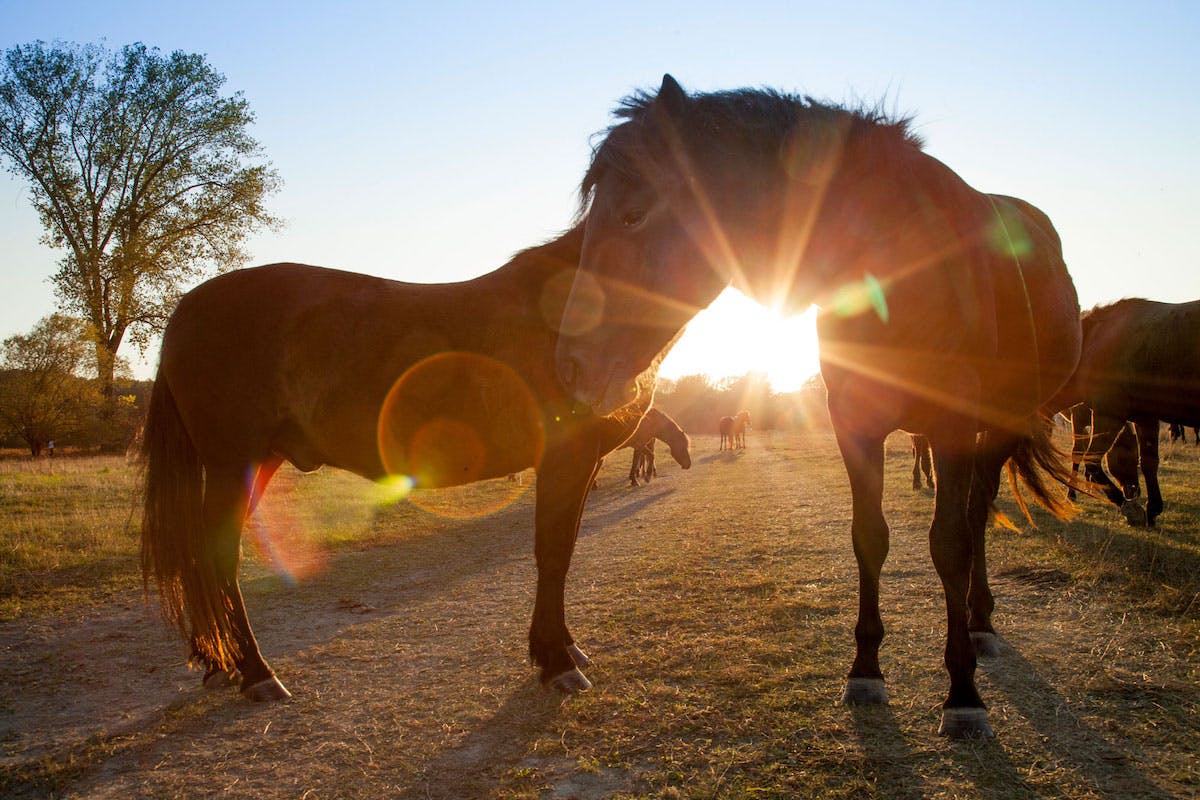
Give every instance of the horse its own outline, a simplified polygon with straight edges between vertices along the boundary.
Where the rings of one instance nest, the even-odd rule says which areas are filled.
[[[1153,526],[1163,507],[1157,478],[1158,462],[1158,422],[1191,426],[1200,425],[1200,301],[1166,303],[1140,298],[1127,298],[1091,309],[1081,316],[1083,343],[1078,369],[1054,401],[1062,409],[1082,402],[1093,410],[1092,440],[1085,458],[1085,476],[1100,486],[1110,501],[1123,509],[1130,524]],[[1141,468],[1147,484],[1147,504],[1143,515],[1140,506],[1127,506],[1123,491],[1111,482],[1100,466],[1100,459],[1129,420],[1139,427],[1138,437]]]
[[[581,251],[583,227],[577,226],[557,239],[519,253],[503,266],[471,281],[441,284],[412,284],[313,266],[283,263],[225,273],[183,295],[166,328],[143,435],[144,485],[141,561],[147,586],[156,580],[164,615],[192,645],[191,664],[204,668],[206,685],[234,682],[240,674],[242,695],[254,701],[277,701],[291,696],[264,658],[253,635],[238,582],[241,528],[276,470],[285,460],[306,473],[325,464],[406,489],[454,486],[536,468],[534,540],[537,586],[528,650],[543,683],[569,693],[591,687],[581,668],[590,663],[565,625],[564,587],[585,500],[602,456],[628,439],[651,404],[657,361],[631,382],[623,404],[605,416],[583,412],[558,383],[553,365],[557,326]]]
[[[1185,444],[1187,443],[1186,428],[1182,424],[1173,423],[1169,425],[1169,434],[1172,442],[1181,441]],[[1192,427],[1194,442],[1200,446],[1200,427]]]
[[[1158,421],[1125,422],[1114,439],[1110,441],[1092,435],[1093,410],[1081,404],[1063,412],[1072,423],[1073,443],[1071,454],[1072,474],[1076,474],[1082,464],[1085,468],[1085,478],[1116,504],[1131,524],[1139,524],[1147,518],[1146,511],[1136,501],[1141,493],[1137,471],[1141,465],[1147,488],[1147,494],[1158,497],[1157,507],[1161,509],[1161,496],[1157,479],[1158,445]],[[1106,487],[1114,483],[1120,490],[1119,501]],[[1074,500],[1077,494],[1075,486],[1068,488],[1068,498]],[[1108,448],[1106,453],[1098,451],[1105,443]],[[1102,462],[1107,463],[1108,471],[1104,472]]]
[[[719,450],[745,448],[745,430],[750,424],[750,418],[748,412],[744,410],[733,416],[722,417],[719,421],[720,443]]]
[[[986,522],[1006,463],[1039,503],[1064,518],[1073,508],[1058,489],[1071,478],[1065,456],[1051,443],[1046,403],[1073,373],[1080,349],[1079,304],[1057,233],[1046,214],[1021,199],[979,192],[923,150],[907,119],[890,119],[878,110],[838,106],[768,90],[746,89],[689,95],[667,74],[657,92],[635,92],[616,109],[617,122],[598,140],[580,187],[580,214],[587,212],[585,242],[557,353],[560,374],[577,399],[600,412],[615,407],[628,384],[674,334],[730,284],[762,303],[795,313],[815,303],[829,412],[851,486],[853,546],[861,580],[856,654],[842,698],[845,703],[883,704],[888,698],[877,655],[883,636],[878,587],[890,535],[882,511],[884,440],[895,429],[928,435],[938,478],[929,547],[946,596],[947,630],[944,659],[950,681],[939,732],[956,738],[993,735],[975,680],[976,655],[997,649],[983,547]]]
[[[639,477],[643,483],[650,483],[651,477],[657,475],[655,467],[654,443],[657,438],[667,444],[674,459],[684,470],[691,467],[690,438],[670,416],[655,407],[650,407],[634,432],[624,446],[633,449],[633,456],[629,476],[631,487],[639,486]]]
[[[914,463],[912,470],[912,485],[914,492],[922,489],[921,476],[924,473],[925,485],[932,490],[935,486],[932,472],[932,455],[929,441],[927,436],[920,434],[910,434],[910,440]]]

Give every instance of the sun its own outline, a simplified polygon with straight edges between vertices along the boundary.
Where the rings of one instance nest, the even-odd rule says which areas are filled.
[[[794,392],[819,371],[815,306],[796,316],[786,317],[753,301],[737,290],[731,288],[725,290],[713,303],[694,318],[681,338],[661,365],[660,376],[674,380],[687,375],[703,374],[715,380],[731,376],[740,376],[752,371],[765,373],[775,392]]]

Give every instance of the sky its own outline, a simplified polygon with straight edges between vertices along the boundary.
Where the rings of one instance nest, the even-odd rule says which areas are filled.
[[[114,49],[137,40],[160,49],[202,53],[227,80],[227,92],[242,91],[257,116],[252,131],[285,184],[267,205],[287,225],[251,240],[249,265],[294,260],[418,282],[460,281],[500,267],[516,250],[545,241],[567,227],[577,207],[577,188],[595,141],[620,98],[636,89],[655,89],[668,71],[689,91],[765,86],[840,102],[883,100],[885,107],[911,116],[929,151],[979,190],[1020,196],[1046,211],[1057,227],[1084,308],[1133,295],[1174,302],[1200,299],[1200,2],[755,2],[355,2],[61,2],[0,1],[0,48],[40,40],[100,42]],[[787,321],[737,296],[723,296],[691,326],[663,369],[669,377],[707,371],[719,376],[789,361],[772,379],[789,384],[816,370],[811,315]],[[46,248],[23,181],[0,174],[0,338],[27,331],[57,307],[49,279],[59,254]],[[129,352],[139,378],[152,376],[154,355]],[[792,344],[780,350],[760,346],[782,331]]]

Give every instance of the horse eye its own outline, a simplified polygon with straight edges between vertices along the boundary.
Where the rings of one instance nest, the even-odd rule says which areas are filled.
[[[626,228],[632,228],[637,226],[645,219],[646,213],[643,209],[638,208],[627,211],[621,215],[620,220],[621,225]]]

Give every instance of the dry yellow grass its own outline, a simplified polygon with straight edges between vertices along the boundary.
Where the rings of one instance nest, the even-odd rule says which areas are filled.
[[[1004,653],[979,670],[997,740],[952,743],[935,735],[945,680],[940,658],[945,612],[925,541],[933,498],[909,488],[907,445],[898,438],[889,455],[886,508],[894,539],[884,575],[884,665],[893,701],[887,708],[851,710],[835,704],[852,655],[856,576],[848,536],[848,496],[844,473],[828,434],[753,434],[746,452],[718,454],[715,439],[698,438],[689,473],[668,463],[649,487],[627,488],[624,457],[612,459],[589,503],[567,591],[571,628],[594,660],[592,693],[565,699],[543,692],[523,656],[533,589],[531,490],[519,492],[510,506],[482,518],[451,519],[408,503],[387,505],[367,485],[337,473],[291,474],[267,496],[288,502],[259,522],[304,540],[315,569],[297,582],[251,563],[245,591],[261,643],[296,699],[269,707],[250,706],[232,692],[204,693],[181,665],[186,652],[133,592],[66,615],[44,612],[0,624],[0,794],[16,797],[436,797],[440,798],[1191,797],[1199,792],[1200,629],[1194,597],[1200,510],[1190,489],[1200,468],[1191,453],[1174,452],[1163,472],[1168,509],[1157,532],[1134,532],[1102,505],[1087,500],[1081,519],[1067,525],[1038,516],[1038,530],[993,534],[990,547]],[[482,485],[466,501],[487,506],[511,488]]]

